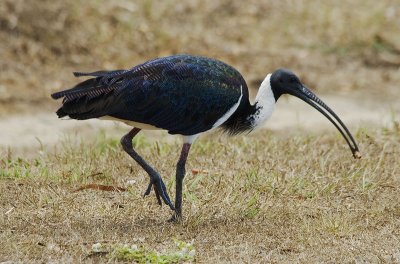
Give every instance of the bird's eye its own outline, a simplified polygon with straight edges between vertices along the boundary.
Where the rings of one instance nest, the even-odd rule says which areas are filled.
[[[290,78],[290,83],[294,83],[298,80],[295,79],[297,78],[293,76],[291,77]]]

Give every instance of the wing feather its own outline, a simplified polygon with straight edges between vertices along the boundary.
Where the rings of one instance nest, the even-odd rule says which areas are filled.
[[[247,87],[240,73],[230,66],[222,62],[208,58],[186,55],[178,55],[150,60],[129,70],[101,71],[87,73],[75,73],[76,76],[92,76],[96,77],[82,82],[70,89],[53,94],[54,99],[64,97],[63,105],[57,113],[62,116],[68,115],[72,118],[81,119],[93,118],[108,115],[119,119],[149,124],[168,131],[172,134],[193,135],[210,129],[216,121],[238,102],[241,95],[241,86]],[[249,97],[244,96],[243,100]]]

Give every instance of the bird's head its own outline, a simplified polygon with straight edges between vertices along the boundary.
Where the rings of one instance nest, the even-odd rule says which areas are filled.
[[[289,70],[285,69],[278,69],[271,75],[270,79],[270,83],[276,102],[282,94],[289,94],[293,96],[297,97],[304,101],[313,107],[329,119],[332,123],[339,131],[345,139],[351,150],[354,158],[361,158],[359,150],[357,145],[351,134],[347,128],[337,115],[320,99],[303,84],[300,80],[294,73]]]

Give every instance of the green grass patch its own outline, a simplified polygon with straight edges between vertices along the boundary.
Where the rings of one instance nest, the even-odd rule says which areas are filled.
[[[126,261],[138,263],[166,264],[175,263],[190,263],[195,261],[195,255],[196,251],[192,243],[188,243],[176,239],[174,240],[175,248],[171,249],[166,252],[159,252],[152,250],[147,249],[144,247],[139,247],[136,245],[130,245],[116,246],[110,254],[110,258],[120,261]]]

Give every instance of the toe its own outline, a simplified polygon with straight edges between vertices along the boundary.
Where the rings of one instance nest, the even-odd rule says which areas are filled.
[[[156,186],[157,185],[154,185],[154,189],[157,200],[159,205],[160,205],[161,207],[162,203],[159,192]]]
[[[150,180],[150,182],[143,196],[145,196],[149,195],[151,191],[151,186],[152,188],[153,184]]]

